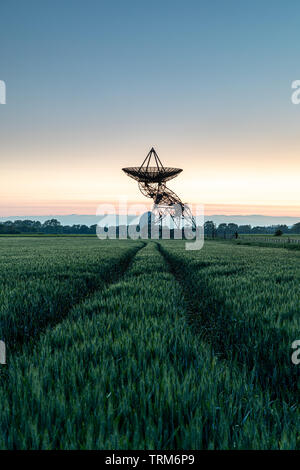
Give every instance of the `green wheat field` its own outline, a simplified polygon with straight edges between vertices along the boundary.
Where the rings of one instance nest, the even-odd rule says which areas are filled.
[[[99,240],[95,237],[66,237],[58,238],[0,237],[0,339],[6,342],[6,365],[0,365],[0,449],[300,449],[299,376],[300,367],[291,363],[292,342],[300,338],[300,251],[274,247],[249,246],[223,242],[206,241],[201,251],[186,251],[184,241]]]

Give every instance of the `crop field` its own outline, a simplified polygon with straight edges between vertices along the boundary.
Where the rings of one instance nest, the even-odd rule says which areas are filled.
[[[95,237],[86,238],[74,237],[0,237],[0,339],[6,343],[7,364],[0,366],[0,449],[300,449],[299,376],[300,367],[291,363],[292,342],[299,339],[300,283],[300,252],[269,247],[249,246],[207,241],[201,251],[185,251],[184,241],[99,240]]]
[[[283,234],[282,236],[276,237],[273,235],[252,234],[248,235],[239,235],[238,239],[231,239],[230,242],[239,245],[244,245],[266,247],[273,247],[284,248],[294,250],[300,250],[300,236],[293,234]]]

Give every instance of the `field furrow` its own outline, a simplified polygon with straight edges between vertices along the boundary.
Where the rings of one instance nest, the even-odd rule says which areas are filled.
[[[103,289],[106,285],[119,279],[124,273],[138,250],[144,246],[144,242],[114,243],[103,245],[98,239],[89,241],[87,246],[85,240],[51,240],[51,245],[44,240],[23,238],[18,240],[0,240],[0,339],[5,341],[9,352],[16,350],[25,342],[35,338],[49,325],[55,325],[65,318],[73,305],[81,301],[95,291]],[[10,257],[10,253],[15,252],[14,256]]]
[[[284,399],[293,407],[298,401],[300,370],[291,361],[291,344],[297,337],[299,330],[300,288],[300,258],[298,254],[285,251],[257,248],[239,247],[226,244],[207,242],[205,248],[196,254],[192,255],[184,250],[183,244],[159,244],[159,249],[167,261],[172,272],[182,287],[188,307],[188,318],[193,327],[213,348],[215,353],[247,370],[265,390],[267,386],[273,399]]]

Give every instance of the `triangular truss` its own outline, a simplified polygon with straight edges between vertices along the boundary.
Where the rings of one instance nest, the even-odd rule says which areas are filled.
[[[143,162],[139,168],[139,171],[143,170],[142,169],[147,171],[149,167],[151,167],[152,166],[150,164],[152,157],[155,162],[155,164],[158,170],[164,173],[165,169],[159,157],[153,147],[152,147],[150,151],[147,155]]]

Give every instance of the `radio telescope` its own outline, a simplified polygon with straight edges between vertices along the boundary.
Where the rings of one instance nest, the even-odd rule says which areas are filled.
[[[154,203],[152,211],[154,218],[154,223],[160,223],[165,217],[170,216],[174,222],[176,228],[181,228],[181,223],[183,222],[194,230],[196,226],[195,220],[188,205],[182,202],[180,198],[171,190],[166,186],[166,182],[176,177],[183,170],[179,168],[164,167],[153,147],[152,147],[140,167],[128,167],[122,169],[127,175],[137,181],[142,194],[147,197],[153,199]]]

